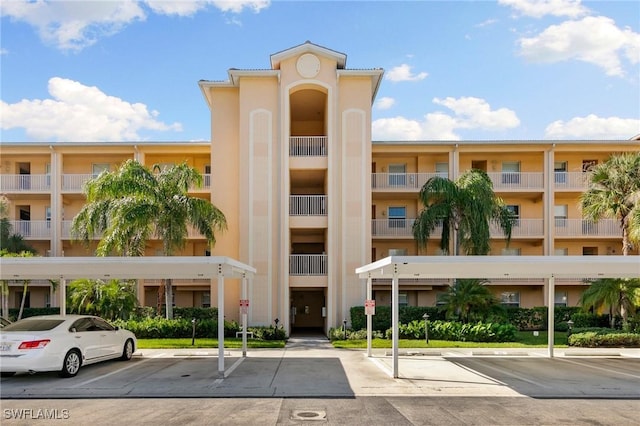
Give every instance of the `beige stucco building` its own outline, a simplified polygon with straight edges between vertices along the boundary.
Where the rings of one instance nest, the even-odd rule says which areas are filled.
[[[576,200],[585,187],[584,171],[593,164],[604,162],[613,153],[640,150],[640,140],[602,141],[424,141],[384,142],[371,140],[371,109],[384,72],[380,69],[347,69],[346,55],[308,42],[272,55],[269,69],[229,70],[227,80],[198,82],[211,113],[211,142],[34,143],[2,143],[0,190],[9,200],[12,224],[41,255],[90,256],[93,252],[70,240],[69,223],[84,203],[81,184],[104,169],[112,170],[131,157],[147,165],[186,162],[204,174],[204,187],[191,189],[192,195],[209,199],[227,216],[229,228],[211,249],[197,232],[192,232],[181,255],[204,256],[209,254],[232,257],[258,269],[249,286],[249,324],[272,324],[276,318],[290,331],[307,328],[327,330],[349,319],[349,307],[363,304],[365,287],[355,273],[355,268],[389,255],[438,254],[438,237],[435,233],[425,252],[418,250],[410,229],[421,208],[417,192],[430,176],[439,175],[454,179],[469,168],[480,168],[488,172],[496,190],[519,218],[509,247],[497,229],[492,233],[492,255],[620,255],[621,231],[613,219],[592,223],[583,220]],[[492,290],[507,304],[528,307],[546,305],[544,282],[505,280],[492,282]],[[215,283],[202,280],[174,281],[176,306],[217,306]],[[449,283],[445,280],[411,280],[401,282],[400,302],[409,305],[433,305]],[[578,279],[556,282],[556,304],[575,305],[584,286]],[[30,306],[58,305],[48,281],[30,284]],[[140,303],[155,307],[159,282],[139,281]],[[227,287],[225,307],[229,319],[238,319],[239,285]],[[378,305],[390,304],[390,282],[374,281],[374,296]],[[15,282],[8,300],[12,308],[20,302],[21,289]],[[146,255],[160,254],[160,241],[149,242]]]

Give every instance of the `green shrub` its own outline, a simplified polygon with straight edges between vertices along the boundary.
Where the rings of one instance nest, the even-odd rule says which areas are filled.
[[[59,307],[44,307],[42,308],[24,308],[22,318],[44,315],[57,315],[61,312]],[[19,313],[19,308],[9,308],[9,321],[16,321]]]
[[[445,312],[441,309],[437,307],[426,307],[404,306],[399,308],[399,323],[407,324],[415,320],[424,321],[423,316],[425,313],[429,315],[429,320],[445,320]],[[376,306],[372,329],[382,332],[391,327],[391,318],[392,314],[390,306]],[[363,306],[355,306],[350,309],[351,328],[357,330],[366,329],[366,317]]]
[[[634,333],[606,332],[592,331],[585,332],[575,333],[568,337],[568,346],[585,347],[640,347],[640,334]]]
[[[455,321],[438,321],[429,321],[428,325],[429,337],[434,340],[457,341],[490,342],[501,342],[516,341],[517,328],[510,324],[486,323],[463,323]],[[425,339],[424,321],[413,321],[408,324],[399,324],[398,328],[399,338],[410,339]],[[384,336],[389,340],[392,336],[392,329],[387,329]]]
[[[144,318],[133,320],[116,320],[112,324],[131,331],[139,338],[191,338],[193,334],[193,322],[184,318],[169,319],[159,318]],[[218,338],[217,321],[209,319],[202,320],[196,320],[195,327],[195,337],[199,337]],[[234,322],[225,321],[224,330],[225,337],[235,337],[235,333],[240,330],[238,324]]]
[[[267,340],[286,340],[287,336],[285,331],[283,327],[268,326],[264,327],[248,327],[247,331],[253,332],[254,339]]]
[[[356,330],[350,329],[346,329],[346,340],[367,340],[367,330],[365,329]],[[331,328],[328,334],[329,340],[333,341],[338,340],[345,340],[345,330],[341,327],[336,328]],[[372,338],[384,338],[381,332],[376,330],[372,330]]]
[[[174,315],[174,318],[184,318],[190,320],[194,318],[197,320],[208,319],[217,320],[218,315],[218,311],[217,307],[204,308],[198,307],[174,307],[173,311]]]

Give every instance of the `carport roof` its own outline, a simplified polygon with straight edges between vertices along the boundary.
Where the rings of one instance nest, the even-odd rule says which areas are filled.
[[[361,278],[422,278],[551,278],[640,278],[640,257],[636,256],[391,256],[357,268],[356,273]]]
[[[165,257],[33,257],[29,258],[7,257],[0,258],[0,280],[54,279],[58,278],[71,279],[85,278],[90,279],[161,279],[165,278],[186,279],[211,278],[221,274],[226,278],[239,278],[252,276],[256,272],[255,268],[228,257],[182,256],[175,256]]]

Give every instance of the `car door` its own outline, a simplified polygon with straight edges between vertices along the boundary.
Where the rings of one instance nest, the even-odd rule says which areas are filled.
[[[76,346],[82,350],[86,361],[90,361],[100,356],[100,335],[96,331],[95,325],[90,317],[82,317],[75,321],[71,326],[69,330],[73,336]]]
[[[115,328],[104,320],[103,319],[94,317],[93,322],[100,335],[100,352],[101,356],[112,357],[121,353],[123,348],[123,341],[121,345],[118,333]]]

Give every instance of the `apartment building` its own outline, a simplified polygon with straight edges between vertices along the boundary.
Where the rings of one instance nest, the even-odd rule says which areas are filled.
[[[620,255],[621,232],[616,221],[604,220],[594,223],[582,219],[577,199],[586,186],[585,171],[615,153],[640,150],[640,140],[596,141],[371,141],[371,109],[384,71],[380,69],[347,69],[346,55],[309,42],[271,55],[269,69],[228,70],[228,80],[198,82],[211,115],[211,142],[30,143],[2,143],[0,190],[10,201],[10,218],[15,229],[44,256],[92,256],[92,249],[70,240],[69,223],[83,205],[82,183],[103,170],[115,170],[124,160],[135,159],[146,165],[186,162],[203,173],[205,186],[191,189],[192,195],[210,199],[227,217],[229,230],[217,236],[216,247],[208,247],[204,238],[193,231],[181,255],[204,256],[209,254],[232,257],[258,269],[249,286],[249,324],[272,324],[276,318],[289,331],[304,329],[328,330],[349,319],[349,307],[363,304],[365,287],[355,274],[355,268],[390,255],[439,255],[439,234],[434,233],[426,250],[419,251],[410,229],[421,207],[418,198],[419,189],[433,175],[455,178],[471,167],[487,171],[497,191],[518,218],[509,246],[497,228],[492,231],[492,255]],[[528,307],[545,305],[544,283],[533,280],[493,280],[491,288],[504,304]],[[401,304],[433,306],[450,283],[445,280],[402,280],[400,294]],[[208,280],[176,281],[174,302],[178,306],[215,306],[219,304]],[[557,305],[575,305],[585,284],[577,280],[558,280],[555,297]],[[59,305],[49,282],[30,283],[28,303],[32,306]],[[156,306],[159,282],[140,280],[138,292],[141,304]],[[238,319],[239,284],[226,286],[225,308],[229,319]],[[390,304],[390,282],[374,281],[374,292],[377,305]],[[14,282],[9,296],[10,306],[20,305],[21,283]],[[160,255],[160,241],[149,242],[146,255]]]

